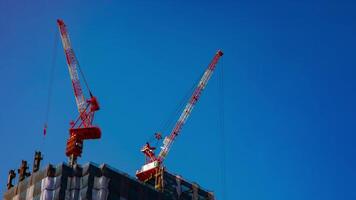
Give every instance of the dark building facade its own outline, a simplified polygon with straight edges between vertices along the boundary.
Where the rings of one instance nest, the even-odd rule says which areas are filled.
[[[176,176],[166,172],[164,174],[164,191],[160,192],[154,189],[152,182],[144,184],[126,174],[115,169],[105,164],[99,166],[93,163],[90,163],[83,166],[77,166],[72,168],[63,163],[57,166],[49,165],[43,170],[34,173],[6,191],[2,199],[9,200],[88,200],[169,200],[214,200],[213,194],[201,188],[196,184],[183,180],[180,176]]]

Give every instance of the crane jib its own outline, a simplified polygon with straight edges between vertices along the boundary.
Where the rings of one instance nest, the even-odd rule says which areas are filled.
[[[65,24],[61,21],[58,22],[62,41],[63,46],[69,71],[70,76],[74,93],[77,106],[79,114],[85,111],[86,104],[83,92],[80,83],[78,74],[77,69],[78,62],[77,61],[73,50],[71,46],[69,38]]]
[[[156,177],[156,182],[156,188],[161,188],[160,181],[157,181],[160,177],[159,172],[163,169],[162,164],[165,158],[168,154],[173,143],[175,139],[179,134],[184,124],[188,118],[192,110],[199,99],[201,93],[204,89],[212,74],[220,57],[223,55],[223,51],[218,50],[213,59],[208,66],[202,77],[189,100],[175,125],[170,135],[166,136],[163,141],[163,145],[157,157],[156,158],[153,152],[155,148],[151,147],[148,142],[141,150],[146,156],[146,164],[141,167],[141,169],[136,172],[136,177],[140,180],[144,182],[151,179],[151,178]]]
[[[179,134],[182,128],[189,116],[194,107],[194,106],[199,99],[201,94],[210,78],[214,70],[219,59],[223,54],[222,51],[219,50],[216,54],[206,70],[203,75],[192,95],[183,111],[178,120],[171,133],[168,137],[166,137],[165,141],[158,156],[158,159],[161,163],[167,155],[175,139]]]

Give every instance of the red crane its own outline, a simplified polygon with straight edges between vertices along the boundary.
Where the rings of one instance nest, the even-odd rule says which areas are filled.
[[[66,25],[64,24],[63,20],[58,19],[57,21],[63,46],[66,59],[74,93],[79,115],[75,121],[71,121],[70,126],[69,132],[70,136],[67,142],[66,150],[66,154],[69,158],[70,165],[76,164],[77,157],[81,156],[83,145],[83,140],[92,139],[99,139],[101,136],[101,131],[99,127],[92,125],[94,119],[94,115],[97,110],[99,110],[99,105],[96,97],[94,97],[89,89],[84,77],[82,73],[81,74],[82,76],[90,96],[90,98],[85,98],[80,82],[78,72],[78,68],[80,71],[80,67],[70,43],[70,41]]]
[[[198,100],[202,92],[209,80],[214,70],[219,59],[223,54],[222,50],[218,50],[202,77],[189,100],[170,134],[164,139],[162,148],[157,157],[154,152],[155,148],[151,146],[147,142],[141,150],[146,156],[146,163],[136,173],[137,178],[142,181],[147,181],[156,176],[156,188],[160,189],[162,183],[158,180],[159,173],[163,171],[163,162],[170,150],[175,139],[179,134],[182,128],[194,107]],[[158,140],[161,136],[156,134],[155,136]]]

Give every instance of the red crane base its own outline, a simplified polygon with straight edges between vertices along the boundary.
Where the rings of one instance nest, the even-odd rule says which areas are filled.
[[[101,132],[100,128],[96,127],[88,127],[86,128],[72,128],[68,131],[70,131],[70,137],[67,141],[66,152],[66,154],[68,157],[72,155],[75,157],[80,157],[82,152],[83,146],[83,140],[90,139],[97,139],[101,138]]]
[[[150,180],[152,178],[154,178],[158,171],[160,167],[160,165],[158,161],[154,161],[149,163],[148,163],[142,166],[142,168],[136,172],[136,176],[139,180],[144,182]]]
[[[68,157],[72,155],[75,157],[80,157],[82,152],[83,146],[83,140],[80,139],[74,136],[72,136],[67,140],[66,153],[66,154]]]
[[[71,136],[74,136],[82,140],[89,139],[99,139],[101,136],[101,131],[99,127],[92,126],[94,127],[78,128],[71,128],[69,131]]]

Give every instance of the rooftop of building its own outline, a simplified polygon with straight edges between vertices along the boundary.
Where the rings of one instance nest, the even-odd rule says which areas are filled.
[[[149,181],[146,183],[141,182],[126,173],[114,168],[107,164],[103,164],[99,165],[91,162],[84,165],[77,165],[71,167],[65,163],[61,163],[56,166],[52,165],[48,165],[43,169],[33,173],[9,189],[4,194],[4,199],[26,199],[30,198],[37,199],[58,199],[78,199],[82,198],[97,199],[124,199],[128,200],[133,199],[187,199],[214,199],[213,193],[201,188],[198,184],[185,180],[180,176],[164,171],[164,189],[162,193],[154,189],[154,181]]]

